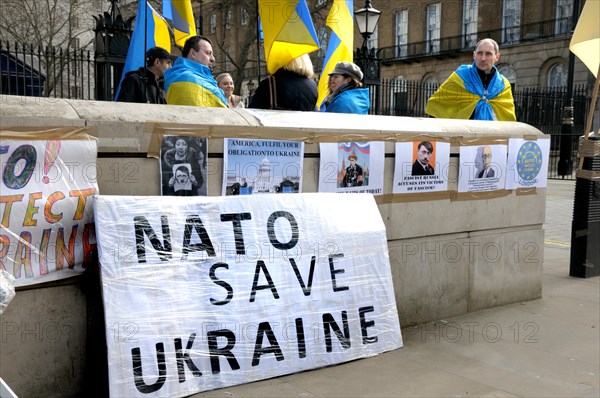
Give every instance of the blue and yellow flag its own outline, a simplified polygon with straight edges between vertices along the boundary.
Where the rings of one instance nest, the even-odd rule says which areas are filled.
[[[167,23],[147,1],[139,1],[138,11],[125,63],[120,82],[114,96],[115,100],[117,99],[121,88],[121,84],[126,74],[131,71],[136,70],[145,65],[145,52],[149,49],[156,46],[164,48],[167,52],[171,52],[171,40]]]
[[[318,50],[319,46],[317,35],[305,0],[286,1],[282,0],[277,1],[271,0],[258,0],[259,11],[264,34],[264,48],[268,72],[272,74],[292,60],[302,55]]]
[[[171,21],[173,27],[175,42],[178,46],[183,47],[188,38],[196,35],[196,27],[192,7],[191,0],[163,0],[163,15],[165,19]]]
[[[318,86],[318,92],[317,107],[319,109],[328,92],[328,73],[332,71],[337,63],[343,61],[353,62],[353,0],[334,0],[333,4],[326,20],[326,25],[332,30],[325,57],[322,71]]]

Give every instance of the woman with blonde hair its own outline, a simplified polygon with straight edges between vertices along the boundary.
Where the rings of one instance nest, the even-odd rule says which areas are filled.
[[[314,74],[312,63],[307,53],[292,60],[286,65],[279,69],[271,76],[261,81],[249,105],[249,108],[290,110],[303,111],[314,111],[318,95],[317,90],[317,86],[312,78]]]
[[[222,89],[228,101],[228,108],[243,108],[244,106],[240,96],[233,94],[234,88],[234,83],[232,78],[230,74],[225,72],[218,75],[216,79],[218,87]]]

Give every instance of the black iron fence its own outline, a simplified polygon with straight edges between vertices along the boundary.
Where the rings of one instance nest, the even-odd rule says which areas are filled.
[[[93,54],[88,50],[80,50],[68,48],[64,50],[58,47],[45,47],[14,43],[0,41],[0,70],[1,74],[0,87],[0,93],[7,95],[18,95],[78,99],[94,99],[95,76]]]
[[[44,48],[28,45],[12,44],[0,41],[0,94],[19,95],[91,100],[95,99],[95,86],[96,66],[92,51],[55,48]],[[578,139],[583,133],[585,116],[589,108],[591,100],[585,86],[575,86],[574,91],[574,122],[573,135],[569,137],[561,137],[563,111],[566,104],[566,89],[526,88],[514,91],[517,120],[532,125],[544,133],[551,135],[550,178],[563,178],[557,174],[558,153],[561,139],[571,139],[573,143],[572,164],[577,164]],[[420,82],[392,79],[381,79],[377,84],[370,84],[372,106],[371,114],[419,117],[426,117],[424,110],[428,99],[438,88],[438,84],[424,84]],[[574,178],[572,175],[564,178]]]

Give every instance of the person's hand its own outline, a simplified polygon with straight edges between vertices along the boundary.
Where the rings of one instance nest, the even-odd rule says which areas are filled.
[[[175,180],[175,176],[174,176],[170,178],[169,183],[168,183],[170,187],[173,187],[175,183],[176,179]]]
[[[192,184],[196,184],[196,179],[194,175],[192,174],[190,174],[190,180]]]

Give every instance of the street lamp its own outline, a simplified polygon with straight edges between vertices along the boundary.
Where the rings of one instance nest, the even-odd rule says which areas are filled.
[[[356,49],[354,56],[355,61],[360,67],[363,72],[363,83],[374,85],[376,91],[379,83],[379,61],[377,52],[375,48],[369,49],[367,45],[370,37],[375,31],[382,11],[372,8],[370,0],[366,0],[364,7],[354,12],[359,31],[363,38],[363,42],[361,47]],[[375,101],[375,115],[378,111],[377,90],[374,95]]]

